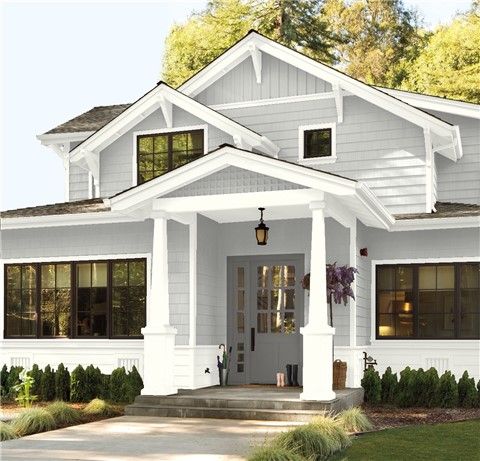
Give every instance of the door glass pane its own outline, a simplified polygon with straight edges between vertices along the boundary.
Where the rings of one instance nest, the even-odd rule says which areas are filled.
[[[295,322],[294,313],[292,312],[285,312],[284,315],[284,330],[285,334],[291,334],[295,332]]]
[[[272,269],[272,285],[275,287],[281,287],[283,282],[282,279],[282,275],[283,271],[282,270],[283,266],[273,266]]]
[[[293,289],[288,289],[284,291],[284,305],[285,309],[291,310],[295,309],[295,290]]]
[[[244,313],[242,312],[237,312],[237,332],[241,334],[243,334],[245,330],[244,324],[245,322],[244,317]]]
[[[244,267],[238,267],[237,270],[237,287],[240,288],[244,288],[245,286],[245,274]]]
[[[257,309],[260,310],[264,310],[268,309],[268,291],[264,289],[261,289],[257,290]]]
[[[282,291],[281,289],[277,289],[275,290],[271,290],[271,301],[270,308],[273,310],[281,310],[282,306],[281,304],[282,302]]]
[[[285,273],[286,285],[289,286],[295,286],[295,266],[285,266]]]
[[[275,313],[271,313],[270,316],[271,321],[270,328],[270,332],[273,333],[281,333],[282,320],[281,319],[281,315],[280,311]]]
[[[267,287],[268,282],[269,270],[268,266],[261,266],[257,267],[257,273],[258,277],[257,286],[263,288]]]
[[[268,321],[267,313],[258,313],[257,316],[257,333],[267,333],[268,329],[267,323]]]
[[[243,311],[245,307],[245,291],[243,290],[238,290],[237,295],[237,309],[241,311]]]

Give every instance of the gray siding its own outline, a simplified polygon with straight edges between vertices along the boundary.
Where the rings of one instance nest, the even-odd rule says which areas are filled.
[[[331,91],[331,85],[295,67],[262,52],[262,80],[260,84],[257,83],[252,61],[250,56],[237,66],[196,96],[197,100],[205,104],[212,105],[243,101],[275,98],[280,97],[301,95]]]
[[[88,183],[89,185],[88,176],[88,171],[85,170],[75,165],[71,164],[69,170],[69,200],[71,201],[87,199],[89,196]]]
[[[219,285],[218,248],[219,225],[215,222],[201,215],[198,215],[197,244],[197,316],[196,320],[197,324],[197,344],[202,345],[217,344],[225,342],[226,328],[226,311],[225,306],[220,307],[218,300],[219,291],[225,289]]]
[[[303,187],[293,183],[235,167],[228,167],[222,170],[174,191],[164,196],[167,197],[180,197],[206,195],[212,195],[251,192],[269,191],[299,189]]]
[[[438,196],[438,200],[446,202],[456,202],[476,204],[480,204],[480,120],[467,118],[445,113],[431,112],[449,122],[459,126],[464,156],[456,162],[454,162],[436,153],[436,158],[438,185],[437,184]]]
[[[357,97],[350,96],[344,98],[344,122],[337,125],[337,161],[333,164],[318,165],[318,169],[338,174],[365,182],[392,213],[424,212],[426,200],[425,173],[425,150],[423,132],[419,127]],[[268,137],[281,148],[279,158],[293,162],[298,162],[299,137],[298,126],[330,122],[336,122],[336,112],[333,99],[324,100],[255,107],[222,110],[223,113],[250,128]]]
[[[101,197],[109,197],[132,186],[132,173],[134,158],[134,144],[133,133],[139,131],[161,129],[166,127],[164,119],[160,109],[159,109],[146,118],[103,150],[100,154],[100,193]],[[173,125],[175,128],[184,126],[203,125],[207,125],[204,121],[174,106],[173,113]],[[233,141],[231,136],[210,125],[208,127],[208,136],[209,150],[213,150],[221,144],[227,142],[231,144]]]

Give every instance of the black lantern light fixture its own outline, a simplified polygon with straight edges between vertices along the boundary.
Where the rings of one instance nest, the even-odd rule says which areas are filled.
[[[258,225],[255,229],[255,233],[258,246],[259,245],[267,245],[269,227],[266,226],[263,220],[263,213],[265,209],[261,207],[257,209],[261,212],[260,221]]]

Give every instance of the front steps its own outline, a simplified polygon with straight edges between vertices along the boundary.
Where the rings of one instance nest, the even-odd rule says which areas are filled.
[[[363,389],[348,389],[337,392],[337,398],[329,402],[306,401],[299,400],[299,389],[289,389],[273,390],[269,388],[255,387],[230,386],[222,388],[218,387],[188,391],[179,391],[177,395],[165,396],[138,396],[133,404],[126,407],[124,414],[134,416],[151,416],[189,418],[205,418],[228,419],[308,422],[314,417],[325,412],[337,412],[352,406],[360,405],[363,400]]]

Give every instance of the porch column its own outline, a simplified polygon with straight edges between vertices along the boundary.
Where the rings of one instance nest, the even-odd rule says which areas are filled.
[[[300,330],[303,337],[303,392],[300,397],[304,400],[331,400],[335,398],[335,394],[332,389],[333,383],[333,374],[332,341],[335,330],[328,323],[328,311],[326,289],[326,254],[324,201],[311,203],[310,207],[312,214],[312,229],[310,275],[309,319],[307,325]]]
[[[168,268],[167,214],[161,212],[155,212],[153,219],[154,223],[152,257],[151,264],[151,279],[148,299],[147,320],[146,327],[141,330],[144,337],[144,387],[141,395],[167,395],[176,393],[177,389],[174,385],[174,362],[176,329],[169,324],[169,301]]]

